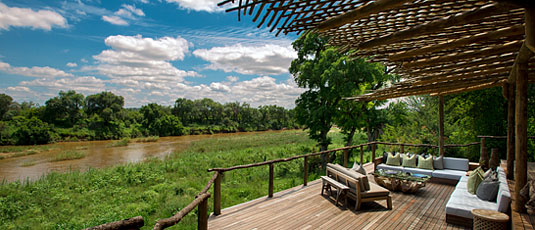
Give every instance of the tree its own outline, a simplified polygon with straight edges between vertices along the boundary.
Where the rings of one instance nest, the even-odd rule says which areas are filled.
[[[59,96],[50,99],[45,102],[46,108],[44,113],[45,120],[51,123],[64,126],[71,127],[81,118],[83,114],[81,109],[84,101],[84,96],[75,92],[74,90],[70,90],[66,92],[62,91],[59,92]]]
[[[106,121],[111,121],[119,118],[119,112],[123,109],[124,103],[124,98],[121,96],[117,96],[110,92],[103,92],[86,97],[85,102],[85,113],[89,116],[96,114],[98,115]]]
[[[3,119],[5,113],[8,111],[11,104],[13,100],[11,96],[2,93],[1,95],[0,93],[0,120]]]

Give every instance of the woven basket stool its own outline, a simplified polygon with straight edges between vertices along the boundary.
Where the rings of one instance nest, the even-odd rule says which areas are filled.
[[[507,229],[507,224],[509,220],[509,216],[503,213],[497,211],[484,209],[474,209],[470,212],[473,214],[473,230],[496,230]]]

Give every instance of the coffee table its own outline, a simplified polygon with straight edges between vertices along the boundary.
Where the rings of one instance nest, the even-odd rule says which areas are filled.
[[[413,193],[419,190],[420,188],[425,187],[426,182],[432,177],[430,176],[421,174],[417,174],[407,173],[399,171],[379,169],[372,173],[376,182],[380,185],[392,191],[401,191],[405,193]]]

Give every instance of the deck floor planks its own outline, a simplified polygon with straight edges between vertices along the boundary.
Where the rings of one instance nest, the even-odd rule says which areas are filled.
[[[405,194],[398,192],[391,192],[393,207],[392,211],[386,208],[386,202],[382,200],[375,202],[363,203],[360,211],[354,211],[354,203],[350,198],[349,205],[345,208],[335,206],[333,197],[321,196],[321,180],[311,181],[308,186],[298,186],[290,189],[275,193],[273,198],[261,198],[222,210],[222,214],[216,217],[210,216],[208,225],[210,229],[369,229],[416,229],[420,228],[447,229],[464,229],[463,227],[445,223],[445,205],[450,195],[454,191],[454,186],[432,183],[428,183],[428,185],[416,194]],[[374,183],[373,176],[369,182]]]

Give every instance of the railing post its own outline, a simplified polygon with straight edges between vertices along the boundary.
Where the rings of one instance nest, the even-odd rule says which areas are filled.
[[[272,162],[270,165],[269,163],[269,188],[268,188],[269,190],[268,197],[271,198],[273,197],[273,178],[274,180],[273,176],[274,166]]]
[[[374,172],[376,168],[375,160],[376,144],[374,144],[376,143],[372,144],[372,160],[374,168]]]
[[[221,179],[223,174],[222,173],[218,171],[217,174],[217,176],[214,185],[214,215],[220,215],[221,213]]]
[[[199,204],[198,209],[198,230],[207,230],[208,228],[208,200],[209,196],[208,196]]]
[[[348,168],[347,167],[348,163],[349,151],[350,150],[346,149],[344,151],[344,167]]]
[[[304,186],[307,186],[308,178],[308,156],[305,156],[304,159]]]
[[[360,164],[363,168],[364,167],[363,164],[363,154],[364,154],[363,150],[363,146],[360,146]]]
[[[404,149],[404,145],[402,143],[400,146],[400,153],[405,153]]]

